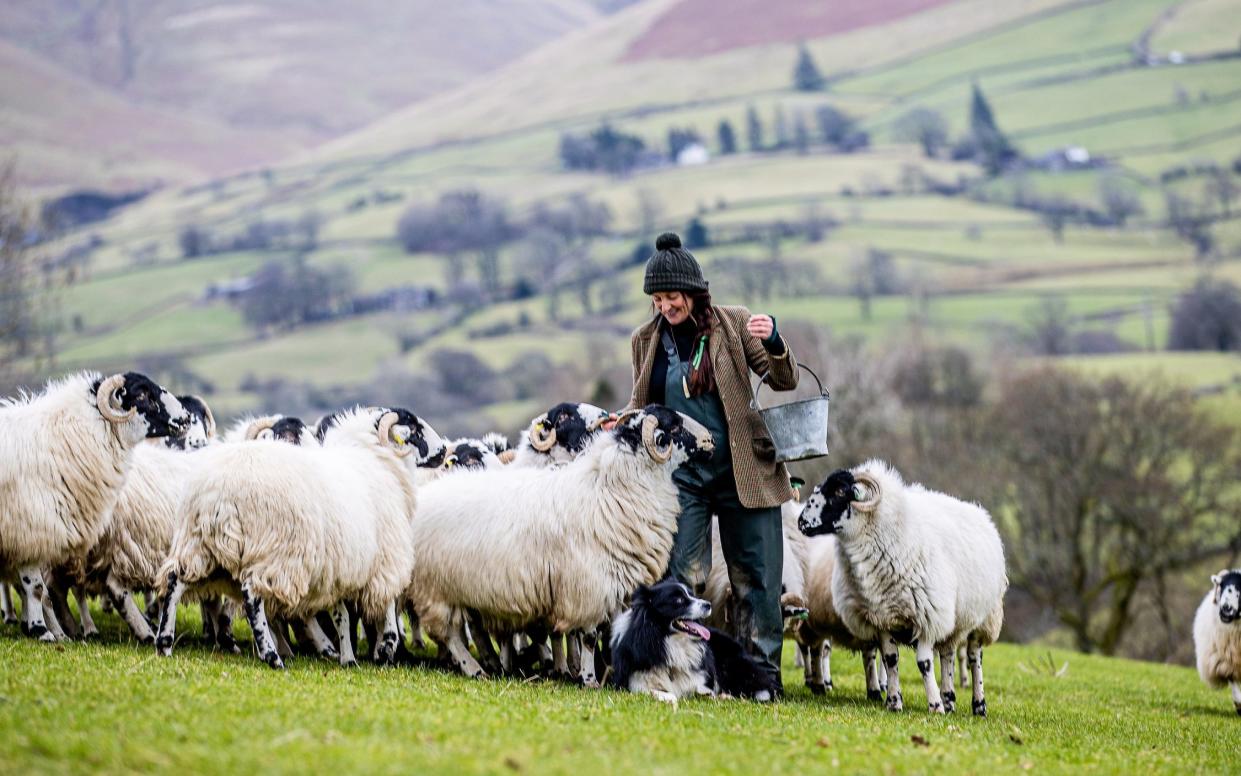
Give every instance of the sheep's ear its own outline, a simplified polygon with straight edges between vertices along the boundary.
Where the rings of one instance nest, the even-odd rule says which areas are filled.
[[[1222,581],[1225,573],[1222,571],[1218,574],[1212,575],[1211,579],[1212,583],[1212,590],[1213,604],[1218,606],[1221,590]]]

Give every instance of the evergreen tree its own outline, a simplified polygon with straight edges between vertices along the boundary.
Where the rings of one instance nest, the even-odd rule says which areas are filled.
[[[1018,155],[997,125],[991,108],[976,82],[974,82],[970,113],[971,136],[978,150],[979,160],[989,175],[997,175],[1009,161]]]
[[[737,150],[736,139],[734,131],[731,124],[727,119],[723,119],[719,123],[717,131],[718,141],[721,155],[734,154]]]
[[[793,76],[794,86],[798,91],[820,91],[825,88],[826,82],[819,70],[806,46],[802,44],[799,49],[798,57]]]
[[[694,217],[689,222],[684,234],[684,248],[692,250],[709,246],[709,238],[707,228],[700,218]]]
[[[747,108],[747,139],[749,147],[752,152],[760,152],[764,150],[763,127],[761,120],[755,107],[752,105]]]

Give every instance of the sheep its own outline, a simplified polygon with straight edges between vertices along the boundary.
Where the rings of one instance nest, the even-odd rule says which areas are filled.
[[[426,465],[439,465],[446,448],[436,431],[405,409],[359,408],[341,413],[324,433],[321,447],[296,446],[261,440],[246,445],[222,446],[202,451],[208,457],[189,480],[180,506],[181,518],[169,556],[161,570],[161,595],[165,601],[156,642],[158,654],[171,655],[175,625],[175,606],[185,588],[223,574],[243,600],[260,658],[273,668],[284,668],[265,615],[269,604],[279,615],[312,617],[318,611],[334,607],[339,636],[339,660],[343,666],[356,665],[348,633],[347,598],[357,598],[365,615],[383,623],[382,641],[376,651],[382,661],[391,662],[398,638],[395,605],[410,576],[413,559],[410,530],[415,504],[413,481],[399,458],[413,454]]]
[[[546,467],[566,464],[578,457],[596,437],[602,426],[610,417],[610,413],[591,404],[567,402],[556,405],[532,420],[528,428],[523,432],[511,464],[521,467]]]
[[[1202,680],[1213,689],[1229,684],[1236,712],[1241,716],[1241,569],[1226,569],[1211,577],[1212,589],[1206,595],[1196,612],[1193,627],[1197,669]]]
[[[508,467],[457,474],[433,482],[421,492],[419,514],[414,526],[415,565],[411,594],[424,627],[437,642],[445,644],[455,665],[468,676],[486,676],[460,637],[468,609],[513,631],[549,623],[553,634],[587,633],[580,669],[582,683],[595,687],[594,630],[618,613],[630,592],[640,584],[652,584],[665,574],[680,507],[671,473],[687,460],[709,458],[714,446],[709,432],[697,422],[658,404],[623,414],[612,431],[600,434],[581,457],[562,466],[537,469]]]
[[[956,647],[965,641],[972,677],[974,715],[986,716],[981,651],[998,637],[1003,618],[1003,598],[1008,585],[1002,543],[989,514],[981,507],[914,484],[906,485],[896,471],[883,462],[872,460],[852,469],[833,472],[809,497],[797,524],[805,535],[835,534],[837,542],[831,597],[845,627],[864,643],[878,641],[888,675],[887,708],[899,712],[903,706],[898,672],[897,638],[914,645],[931,713],[954,711],[953,667]],[[931,670],[934,654],[940,654],[942,695]]]
[[[184,436],[165,438],[166,446],[180,450],[191,449],[199,449],[206,446],[215,440],[217,431],[215,419],[208,405],[202,398],[195,395],[180,395],[178,400],[189,414],[190,423]]]
[[[54,617],[45,619],[43,609],[47,596],[43,571],[65,563],[80,562],[104,532],[118,494],[128,472],[135,449],[144,439],[183,435],[189,423],[189,415],[173,395],[141,373],[129,372],[104,378],[96,373],[85,372],[50,382],[42,392],[0,402],[0,526],[0,569],[17,570],[24,593],[22,628],[26,634],[49,642],[58,638]]]

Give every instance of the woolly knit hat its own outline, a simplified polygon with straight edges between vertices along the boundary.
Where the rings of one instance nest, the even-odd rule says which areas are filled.
[[[673,233],[664,233],[658,237],[655,244],[656,252],[648,259],[645,270],[643,293],[648,295],[659,291],[679,291],[700,292],[708,290],[708,284],[695,257],[687,250],[683,248],[679,236]]]

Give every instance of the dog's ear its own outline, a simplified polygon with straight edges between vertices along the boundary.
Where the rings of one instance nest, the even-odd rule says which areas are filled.
[[[636,604],[642,603],[644,604],[649,602],[651,593],[651,588],[648,586],[640,583],[631,596],[631,603]]]

